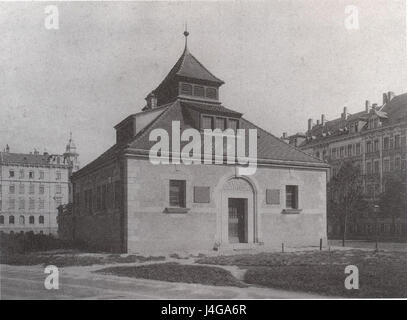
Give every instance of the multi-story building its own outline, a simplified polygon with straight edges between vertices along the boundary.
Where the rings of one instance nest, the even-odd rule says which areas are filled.
[[[69,190],[71,190],[69,178],[72,172],[78,169],[78,155],[71,137],[63,155],[34,152],[27,154],[10,152],[9,145],[5,148],[4,152],[0,152],[0,232],[12,233],[31,232],[46,234],[57,234],[57,209],[60,205],[68,203],[70,197]]]
[[[327,161],[331,166],[331,176],[335,176],[343,160],[352,160],[362,171],[365,196],[369,200],[377,200],[379,196],[385,189],[387,178],[393,175],[407,175],[407,144],[406,140],[407,132],[407,93],[396,96],[393,92],[383,93],[383,101],[381,105],[376,104],[371,105],[369,101],[365,101],[365,110],[352,114],[348,113],[347,107],[344,107],[341,117],[327,122],[325,115],[321,115],[321,119],[314,124],[312,119],[308,119],[308,129],[306,133],[298,133],[291,136],[283,135],[282,139],[289,143],[318,158]],[[373,232],[372,222],[368,218],[361,226],[350,226],[351,230],[369,234]],[[407,221],[399,221],[395,230],[407,232]],[[388,221],[380,221],[380,229],[385,232],[390,229]],[[335,229],[335,225],[330,227]]]

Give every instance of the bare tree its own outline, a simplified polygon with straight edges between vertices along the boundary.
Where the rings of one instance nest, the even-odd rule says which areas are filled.
[[[332,178],[328,184],[328,188],[330,195],[331,208],[335,211],[334,216],[335,214],[341,224],[342,244],[344,247],[346,238],[348,221],[351,216],[359,210],[361,202],[363,202],[363,178],[361,174],[360,168],[351,161],[344,161],[341,165],[336,175]]]

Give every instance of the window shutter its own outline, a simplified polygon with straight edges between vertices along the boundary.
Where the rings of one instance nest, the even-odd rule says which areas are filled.
[[[194,189],[194,202],[197,203],[210,203],[210,187],[203,187],[195,186]]]
[[[278,189],[267,189],[266,192],[266,204],[276,204],[276,205],[280,204],[280,190]]]

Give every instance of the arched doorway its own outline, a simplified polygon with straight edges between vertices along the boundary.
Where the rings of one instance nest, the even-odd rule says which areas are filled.
[[[226,181],[223,185],[221,193],[221,243],[237,247],[243,246],[257,242],[257,227],[256,204],[256,197],[255,190],[250,182],[245,178],[239,177],[235,177]]]

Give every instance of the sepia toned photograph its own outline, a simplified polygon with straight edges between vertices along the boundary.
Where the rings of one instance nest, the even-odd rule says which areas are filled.
[[[196,318],[219,316],[226,318],[251,317],[250,300],[283,300],[407,299],[407,0],[309,0],[269,1],[112,1],[0,2],[0,260],[0,300],[160,300],[156,315]]]

